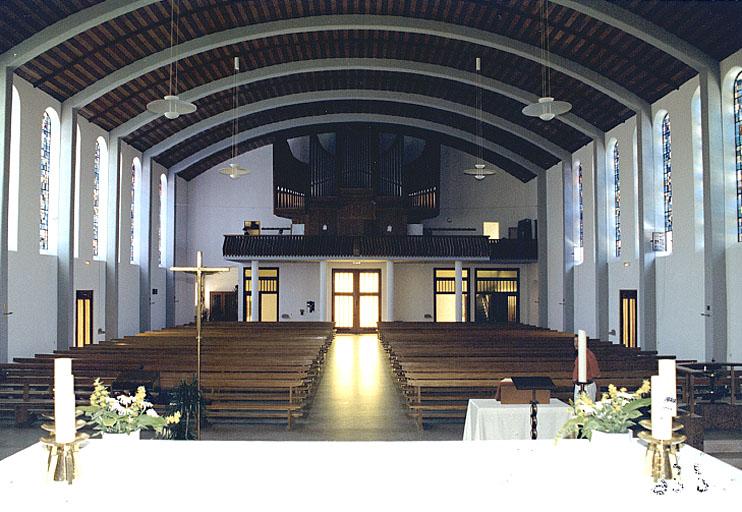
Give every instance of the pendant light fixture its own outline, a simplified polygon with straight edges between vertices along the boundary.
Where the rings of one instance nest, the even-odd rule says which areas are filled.
[[[494,170],[486,167],[483,156],[482,114],[482,99],[481,76],[481,60],[478,56],[475,61],[476,75],[476,90],[475,94],[476,102],[476,140],[478,152],[477,157],[477,162],[472,168],[468,168],[463,171],[465,174],[473,176],[477,180],[482,181],[486,176],[494,174]]]
[[[239,99],[237,83],[237,77],[239,70],[239,57],[234,57],[233,103],[232,136],[232,147],[231,162],[226,167],[219,169],[219,172],[227,176],[232,179],[237,179],[250,173],[250,171],[235,162],[237,155],[237,136],[239,132],[239,122],[238,115]]]
[[[176,0],[171,0],[170,52],[171,56],[169,74],[169,93],[163,99],[153,101],[147,104],[147,110],[153,113],[163,115],[168,119],[175,119],[184,114],[189,114],[195,112],[197,108],[194,104],[180,99],[177,94],[178,82],[178,74],[177,57],[174,53],[174,48],[179,36],[178,22],[179,14],[179,0],[178,3],[177,14],[175,9]]]
[[[542,53],[542,95],[536,103],[531,103],[522,109],[523,114],[530,117],[538,117],[544,121],[549,121],[559,115],[567,113],[571,109],[572,105],[568,102],[555,100],[551,95],[550,68],[550,54],[548,14],[548,0],[543,0],[542,7],[542,29],[541,33]]]

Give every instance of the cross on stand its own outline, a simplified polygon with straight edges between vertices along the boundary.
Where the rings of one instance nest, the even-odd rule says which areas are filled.
[[[202,266],[202,251],[197,251],[196,267],[171,267],[170,270],[174,272],[182,272],[196,276],[195,282],[197,302],[196,307],[196,329],[197,351],[197,389],[199,400],[201,395],[201,350],[202,328],[201,322],[204,306],[204,277],[207,275],[231,271],[231,267],[206,267]],[[201,407],[199,402],[196,413],[197,429],[197,439],[200,440]]]

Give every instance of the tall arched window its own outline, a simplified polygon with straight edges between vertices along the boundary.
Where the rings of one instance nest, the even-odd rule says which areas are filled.
[[[160,203],[158,230],[158,232],[159,265],[164,267],[166,260],[165,244],[166,232],[167,206],[167,178],[165,174],[161,174],[159,184],[159,199]]]
[[[742,242],[742,71],[737,76],[734,83],[734,99],[735,143],[736,176],[737,218],[737,226],[738,242]]]
[[[136,235],[137,229],[137,208],[136,210],[137,197],[138,175],[140,167],[139,159],[135,158],[132,163],[131,170],[131,190],[130,217],[130,262],[133,263],[137,262],[136,253],[137,239]]]
[[[8,249],[12,251],[17,251],[18,235],[19,193],[20,153],[21,106],[19,93],[14,85],[12,89],[11,119],[10,166],[8,208]]]
[[[579,219],[579,231],[578,235],[579,241],[579,247],[582,248],[584,247],[584,197],[583,174],[583,169],[581,163],[577,162],[578,186],[578,197]]]
[[[52,155],[53,127],[51,115],[48,110],[44,112],[42,119],[41,136],[40,169],[40,203],[39,216],[40,220],[39,229],[39,246],[40,250],[45,252],[50,250],[50,225],[51,191]]]
[[[620,181],[620,165],[619,146],[617,141],[613,147],[612,153],[614,196],[614,209],[615,231],[615,251],[616,257],[621,257],[621,246],[622,242],[621,235],[621,204]]]
[[[662,171],[663,185],[664,225],[666,236],[666,246],[668,250],[671,248],[673,225],[672,206],[672,176],[671,153],[671,130],[669,113],[666,113],[662,119],[661,128]]]
[[[99,255],[100,245],[100,223],[101,201],[101,182],[100,178],[101,170],[101,146],[100,139],[95,142],[95,147],[93,169],[93,229],[92,236],[93,256],[96,257]]]

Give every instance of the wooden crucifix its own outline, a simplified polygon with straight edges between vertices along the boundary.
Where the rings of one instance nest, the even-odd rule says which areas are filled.
[[[171,267],[170,270],[174,272],[183,272],[195,276],[196,298],[196,330],[197,352],[197,387],[199,399],[201,395],[201,352],[202,326],[201,324],[204,306],[204,278],[207,275],[231,271],[231,267],[204,267],[202,264],[202,251],[197,251],[196,267]],[[197,430],[197,439],[200,440],[201,407],[199,402],[196,413]]]

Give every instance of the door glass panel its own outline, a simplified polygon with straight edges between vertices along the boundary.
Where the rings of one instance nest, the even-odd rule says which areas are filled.
[[[250,295],[246,295],[245,298],[244,315],[245,321],[250,322],[252,321],[252,298]]]
[[[261,311],[261,322],[278,322],[278,295],[271,293],[261,293],[260,299]]]
[[[352,296],[336,296],[334,298],[334,320],[337,328],[353,328],[353,305],[354,301]],[[352,274],[346,274],[351,276],[351,287],[352,285]]]
[[[359,289],[360,293],[378,293],[379,289],[379,274],[375,272],[361,272],[360,275],[360,282]]]
[[[334,289],[336,293],[353,293],[353,278],[354,274],[349,272],[336,272],[334,275],[335,282],[334,285]]]
[[[360,320],[359,327],[364,328],[375,328],[379,319],[379,300],[378,296],[360,296]]]
[[[76,346],[81,348],[84,344],[84,332],[85,328],[83,320],[84,316],[84,300],[80,299],[77,299],[77,341]]]

